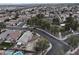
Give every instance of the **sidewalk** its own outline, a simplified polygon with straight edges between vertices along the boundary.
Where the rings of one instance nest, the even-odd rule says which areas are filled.
[[[79,47],[78,45],[78,47],[73,50],[74,51],[69,50],[66,54],[67,55],[73,54],[78,51]]]
[[[53,44],[49,43],[49,47],[47,49],[40,53],[40,55],[45,55],[51,50],[52,46],[52,45]]]
[[[52,46],[51,42],[50,44],[49,42],[49,47],[44,54],[45,55],[51,50]]]
[[[75,33],[66,35],[63,39],[62,37],[62,40],[65,40],[72,35],[78,35],[79,33],[79,32]]]

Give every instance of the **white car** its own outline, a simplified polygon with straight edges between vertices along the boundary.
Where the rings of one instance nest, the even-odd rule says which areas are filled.
[[[23,25],[23,28],[27,28],[28,27],[25,23],[25,25]]]
[[[20,22],[16,25],[19,25],[23,22]]]

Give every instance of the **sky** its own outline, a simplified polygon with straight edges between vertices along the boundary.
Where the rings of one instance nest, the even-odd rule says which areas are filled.
[[[33,3],[79,3],[79,1],[77,0],[1,0],[0,3],[1,4],[9,4],[7,3],[13,4],[15,4],[26,3],[24,4],[28,3],[26,4]]]

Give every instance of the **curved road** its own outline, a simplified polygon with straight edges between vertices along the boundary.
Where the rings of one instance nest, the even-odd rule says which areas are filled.
[[[49,33],[41,29],[37,28],[35,31],[41,35],[48,38],[48,40],[52,45],[52,49],[46,54],[49,55],[56,55],[65,54],[65,52],[67,52],[69,50],[70,46],[66,43],[63,41],[57,40],[59,39]]]
[[[66,42],[59,40],[57,39],[59,38],[57,38],[44,30],[37,28],[35,29],[34,30],[34,31],[45,37],[47,37],[49,42],[52,44],[52,48],[51,49],[47,54],[48,55],[60,55],[61,53],[61,55],[66,53],[69,49],[70,47]],[[17,30],[31,30],[28,28],[16,27],[6,27],[6,29],[9,29],[14,30],[12,29]]]

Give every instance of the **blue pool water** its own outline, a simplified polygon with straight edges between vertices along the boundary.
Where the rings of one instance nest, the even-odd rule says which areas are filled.
[[[22,51],[18,51],[13,54],[14,55],[24,55]]]
[[[11,54],[15,51],[13,50],[7,50],[6,52],[5,50],[5,55],[13,55]]]
[[[5,55],[24,55],[22,51],[18,51],[14,52],[14,50],[6,50],[5,53]]]

